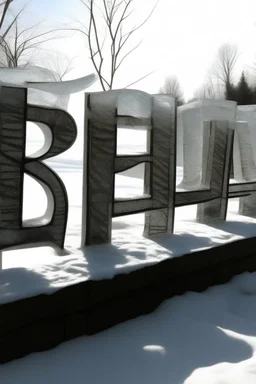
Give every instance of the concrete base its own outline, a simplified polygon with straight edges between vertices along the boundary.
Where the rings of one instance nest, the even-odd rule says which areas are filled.
[[[64,288],[50,295],[44,294],[6,304],[0,305],[0,363],[4,363],[21,357],[33,352],[43,351],[54,347],[63,342],[82,335],[91,335],[104,330],[119,323],[153,311],[163,300],[188,291],[195,291],[200,292],[212,285],[227,283],[234,275],[244,272],[256,270],[256,238],[248,238],[209,249],[160,262],[156,265],[147,267],[125,274],[116,276],[112,279],[96,281],[91,280]]]

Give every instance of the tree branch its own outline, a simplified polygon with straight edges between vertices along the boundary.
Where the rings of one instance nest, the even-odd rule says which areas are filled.
[[[105,24],[109,43],[109,50],[110,60],[104,60],[105,56],[106,46],[105,47],[106,34],[102,40],[99,32],[97,15],[96,10],[97,5],[96,0],[80,0],[82,4],[84,4],[89,12],[89,23],[88,34],[79,28],[69,28],[69,30],[76,30],[81,32],[87,37],[89,50],[91,59],[100,81],[103,91],[113,88],[116,73],[124,62],[124,60],[140,46],[141,42],[140,42],[120,57],[121,53],[132,35],[138,30],[144,26],[153,13],[159,1],[157,0],[154,6],[148,15],[138,26],[134,26],[131,30],[124,34],[123,29],[124,24],[134,11],[131,6],[135,0],[102,0],[102,9],[99,10]],[[136,83],[149,75],[149,73],[131,84],[132,85]],[[104,72],[109,74],[107,76],[103,75]]]
[[[154,71],[151,71],[151,72],[147,74],[135,81],[126,86],[125,89],[128,88],[133,85],[144,79],[152,74]]]

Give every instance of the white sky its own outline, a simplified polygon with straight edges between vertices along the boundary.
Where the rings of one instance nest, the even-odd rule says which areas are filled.
[[[256,48],[255,44],[256,32],[256,0],[160,0],[155,12],[145,26],[135,36],[134,42],[143,39],[141,46],[125,63],[121,69],[115,87],[122,87],[149,72],[154,71],[152,75],[134,86],[135,88],[144,90],[150,93],[157,92],[167,75],[177,75],[185,94],[186,98],[192,97],[194,92],[203,82],[221,44],[228,42],[237,44],[241,55],[237,64],[237,72],[256,61]],[[86,8],[77,0],[69,0],[68,2],[47,0],[31,0],[26,13],[27,22],[34,20],[45,20],[48,26],[58,23],[79,20],[86,23]],[[69,39],[63,39],[51,43],[51,48],[78,58],[76,62],[76,69],[71,73],[70,78],[94,72],[92,65],[86,52],[85,40],[78,34]],[[137,20],[143,20],[155,3],[155,0],[133,0],[136,11],[131,19],[132,27]],[[22,4],[23,0],[18,0],[17,4]],[[92,90],[99,89],[97,84]]]

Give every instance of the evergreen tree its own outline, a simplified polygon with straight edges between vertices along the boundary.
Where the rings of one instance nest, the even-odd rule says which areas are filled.
[[[252,104],[256,104],[256,87],[254,86],[253,85],[252,92]]]
[[[229,82],[228,82],[225,87],[225,98],[226,100],[235,101],[237,102],[237,87],[231,83]]]
[[[236,102],[237,100],[238,105],[248,105],[253,103],[253,90],[249,85],[244,74],[244,72],[242,72],[240,79],[236,88],[237,98]]]

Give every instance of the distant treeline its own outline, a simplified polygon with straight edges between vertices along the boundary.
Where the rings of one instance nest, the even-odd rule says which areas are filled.
[[[231,83],[227,83],[226,86],[225,98],[228,100],[236,101],[238,105],[245,105],[256,104],[256,86],[254,85],[250,85],[247,80],[245,75],[243,71],[237,84],[235,85]]]

